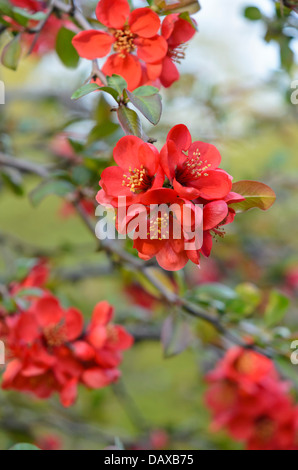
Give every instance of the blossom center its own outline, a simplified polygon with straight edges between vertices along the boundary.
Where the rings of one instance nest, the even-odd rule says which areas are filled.
[[[129,188],[131,192],[135,193],[139,193],[146,190],[152,186],[152,180],[153,178],[149,176],[147,169],[142,165],[141,165],[140,169],[134,168],[136,169],[129,168],[129,174],[124,174],[123,178],[122,186],[125,186]]]
[[[275,429],[273,421],[266,417],[262,417],[257,421],[256,426],[256,434],[259,439],[263,441],[267,441],[272,438]]]
[[[114,36],[116,40],[115,44],[114,45],[114,50],[121,56],[119,57],[125,58],[127,54],[131,53],[132,51],[136,49],[136,45],[134,44],[134,40],[136,36],[130,31],[129,27],[124,27],[124,29],[122,30],[117,30],[114,32]]]
[[[64,332],[63,327],[60,325],[53,325],[46,327],[43,332],[46,341],[49,347],[57,347],[62,345],[66,340],[66,336]]]
[[[164,213],[166,214],[162,214],[158,215],[150,220],[150,231],[146,234],[151,237],[149,238],[152,240],[161,240],[159,241],[165,240],[169,238],[169,226],[170,222],[169,213]]]
[[[181,168],[177,168],[176,173],[176,178],[181,184],[189,182],[187,181],[195,180],[202,177],[209,177],[208,171],[212,164],[208,164],[208,160],[203,161],[199,149],[196,149],[196,151],[191,157],[189,156]]]
[[[182,44],[172,49],[169,49],[168,54],[174,63],[180,64],[183,59],[185,59],[187,45],[186,44]]]

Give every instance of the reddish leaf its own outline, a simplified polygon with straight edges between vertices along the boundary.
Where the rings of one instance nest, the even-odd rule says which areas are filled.
[[[268,186],[262,183],[253,181],[244,180],[233,184],[232,191],[237,193],[245,197],[245,201],[236,203],[229,206],[237,212],[244,212],[253,208],[258,208],[262,210],[268,210],[272,206],[276,199],[276,196],[273,190]]]

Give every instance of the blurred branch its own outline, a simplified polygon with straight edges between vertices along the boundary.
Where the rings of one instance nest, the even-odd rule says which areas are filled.
[[[26,160],[20,159],[1,153],[0,154],[0,169],[2,165],[8,167],[14,168],[19,170],[22,172],[28,173],[35,174],[43,178],[47,178],[49,175],[49,168]]]
[[[76,5],[75,1],[71,1],[70,5],[65,4],[59,0],[53,0],[52,4],[54,8],[59,11],[63,12],[74,18],[78,25],[84,30],[89,30],[93,29],[92,25],[89,22],[85,17],[80,9]],[[92,70],[91,77],[97,78],[105,85],[107,85],[107,80],[105,74],[101,70],[98,65],[97,60],[92,61]]]
[[[102,266],[92,265],[83,265],[78,268],[61,268],[56,271],[55,276],[59,278],[60,280],[69,282],[74,283],[87,279],[94,278],[102,276],[106,276],[112,274],[113,272],[111,265]]]

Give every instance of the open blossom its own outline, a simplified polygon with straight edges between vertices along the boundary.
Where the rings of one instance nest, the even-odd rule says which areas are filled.
[[[186,43],[195,35],[196,29],[194,22],[192,24],[183,18],[178,14],[170,14],[163,20],[161,32],[163,37],[167,40],[168,46],[168,51],[162,62],[162,71],[159,78],[162,85],[167,88],[171,86],[175,81],[179,80],[180,76],[176,63],[179,63],[185,56],[184,48]]]
[[[83,31],[74,37],[73,44],[81,57],[92,60],[108,56],[113,47],[113,54],[109,56],[102,69],[106,75],[119,74],[128,82],[128,87],[132,90],[138,87],[141,83],[143,74],[141,67],[145,67],[149,79],[153,81],[159,77],[162,69],[162,59],[166,56],[168,48],[167,41],[158,32],[160,28],[160,20],[157,14],[149,8],[138,8],[131,12],[128,0],[100,0],[96,9],[97,20],[106,27],[106,31],[93,30]]]
[[[84,328],[84,320],[81,312],[74,308],[64,309],[53,295],[46,293],[40,298],[33,300],[27,310],[17,312],[6,318],[7,331],[5,339],[10,359],[3,375],[2,388],[6,390],[10,389],[31,393],[42,399],[48,398],[56,391],[60,396],[61,403],[65,406],[70,406],[76,401],[78,385],[82,384],[92,389],[102,388],[117,380],[120,375],[118,367],[122,360],[122,351],[131,347],[133,342],[132,337],[120,326],[111,324],[114,309],[106,302],[101,302],[95,307],[90,325]]]
[[[207,404],[213,414],[213,430],[225,428],[234,439],[244,442],[248,450],[292,450],[296,448],[298,443],[297,410],[293,403],[288,390],[288,384],[281,381],[272,361],[264,356],[253,351],[236,347],[231,349],[217,366],[207,377],[209,386],[206,397]]]
[[[114,159],[118,166],[109,167],[104,170],[101,176],[100,186],[104,189],[98,193],[97,202],[104,204],[105,202],[110,203],[117,207],[118,203],[118,197],[126,197],[126,204],[130,204],[138,202],[142,194],[151,189],[162,187],[164,182],[164,173],[160,165],[159,152],[153,145],[143,142],[140,138],[133,136],[124,136],[117,144],[114,150]]]
[[[99,183],[102,188],[97,194],[97,202],[104,206],[112,206],[117,209],[116,226],[119,233],[125,234],[134,232],[134,247],[142,259],[147,260],[155,257],[160,266],[171,271],[182,269],[189,260],[199,266],[201,255],[209,257],[213,243],[213,238],[217,236],[224,237],[223,226],[232,223],[236,214],[232,205],[245,200],[242,196],[232,191],[232,177],[219,167],[221,160],[220,152],[212,145],[201,142],[193,142],[186,126],[178,125],[173,128],[168,135],[167,142],[160,154],[153,144],[144,143],[140,138],[133,136],[125,136],[119,141],[114,150],[114,159],[117,165],[104,169]],[[151,207],[163,205],[162,209],[156,208]],[[172,204],[176,208],[172,212]]]
[[[222,199],[226,197],[231,190],[232,186],[232,178],[224,171],[218,168],[221,162],[221,156],[216,147],[210,144],[198,141],[193,143],[189,131],[185,125],[176,125],[169,133],[167,137],[167,142],[161,152],[161,163],[166,175],[179,195],[190,200],[200,197],[209,200]]]

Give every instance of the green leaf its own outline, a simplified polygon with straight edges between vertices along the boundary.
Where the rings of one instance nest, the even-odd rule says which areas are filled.
[[[38,447],[30,444],[25,443],[21,443],[16,445],[9,449],[12,451],[42,451]]]
[[[109,94],[114,98],[117,103],[119,99],[119,94],[114,88],[108,87],[100,87],[100,90],[105,92]]]
[[[58,196],[63,197],[72,192],[76,189],[74,185],[68,181],[62,180],[50,180],[42,183],[30,193],[30,198],[33,205],[35,206],[39,205],[44,198],[50,195],[54,195]]]
[[[244,212],[253,208],[258,208],[265,211],[269,209],[274,203],[276,199],[276,196],[273,190],[268,186],[262,183],[257,182],[253,181],[244,180],[233,184],[232,191],[237,193],[245,197],[245,201],[233,204],[229,206],[239,213]]]
[[[227,311],[229,315],[230,320],[234,320],[238,323],[241,319],[241,317],[246,317],[254,314],[257,308],[260,304],[262,300],[262,296],[261,292],[258,287],[251,283],[242,283],[237,286],[235,290],[237,297],[236,299],[232,300],[227,303]]]
[[[119,122],[125,134],[130,135],[134,135],[138,137],[142,138],[142,128],[141,123],[139,117],[136,112],[132,110],[125,106],[120,106],[117,111],[117,114]]]
[[[100,90],[101,87],[95,83],[91,83],[84,85],[74,92],[71,98],[73,100],[77,100],[82,97],[87,95],[95,91]]]
[[[133,91],[133,94],[136,96],[145,97],[154,95],[159,93],[159,89],[155,87],[151,86],[141,86]]]
[[[84,166],[77,166],[72,169],[72,170],[71,174],[73,182],[77,185],[83,186],[87,186],[89,184],[92,177],[92,173],[89,169]]]
[[[135,96],[135,94],[130,92],[126,90],[127,95],[133,105],[153,124],[156,125],[160,120],[162,112],[162,104],[160,95],[156,94],[148,96]]]
[[[2,64],[6,67],[12,70],[16,71],[18,66],[21,55],[21,48],[20,35],[17,35],[5,46],[2,52],[1,61]]]
[[[250,6],[246,8],[244,12],[244,16],[248,19],[252,21],[257,21],[262,19],[262,14],[258,7],[252,6]]]
[[[238,297],[234,290],[229,287],[219,283],[207,283],[200,286],[195,289],[195,294],[196,298],[200,299],[209,300],[216,300],[225,301],[234,299]]]
[[[270,295],[269,301],[264,314],[265,320],[267,327],[271,327],[276,325],[280,323],[286,314],[288,310],[290,303],[289,298],[284,295],[277,290],[273,290]]]
[[[63,26],[59,31],[57,35],[56,42],[56,51],[60,59],[65,66],[71,68],[76,68],[79,62],[80,58],[77,52],[72,43],[72,39],[77,34]]]
[[[111,135],[119,129],[119,125],[116,124],[110,121],[107,121],[103,123],[95,126],[91,131],[88,136],[88,144],[90,144],[97,141],[107,137]]]
[[[107,79],[108,87],[110,87],[116,90],[120,96],[122,95],[123,91],[123,90],[127,88],[127,83],[124,78],[123,78],[119,75],[114,74],[111,76],[107,76]]]
[[[193,339],[193,336],[190,328],[187,322],[183,318],[175,314],[171,314],[165,321],[162,328],[162,332],[161,337],[162,343],[164,350],[165,357],[169,358],[179,354],[185,350],[191,343]]]

